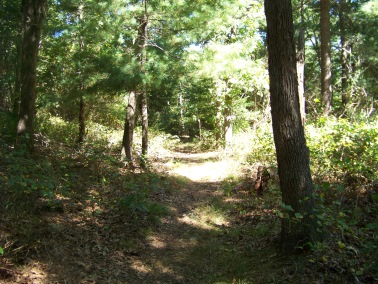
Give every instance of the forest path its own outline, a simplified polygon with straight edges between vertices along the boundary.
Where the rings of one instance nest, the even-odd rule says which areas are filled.
[[[230,207],[224,203],[224,191],[222,187],[222,181],[229,176],[231,164],[219,159],[220,152],[191,153],[183,152],[170,152],[164,156],[164,166],[169,178],[178,181],[179,187],[174,191],[155,197],[158,202],[169,208],[170,214],[166,217],[162,218],[160,224],[150,232],[147,238],[149,244],[140,258],[150,265],[138,267],[145,271],[140,278],[141,283],[210,283],[209,280],[216,278],[218,274],[224,274],[225,262],[219,267],[219,261],[223,262],[221,250],[224,250],[222,242],[219,242],[221,236],[229,225],[228,215]]]
[[[251,180],[229,178],[241,168],[237,161],[220,159],[220,152],[194,153],[168,151],[151,159],[151,171],[132,173],[120,163],[114,162],[105,163],[100,159],[88,160],[85,155],[69,157],[64,161],[66,176],[72,181],[70,191],[59,196],[61,201],[57,207],[44,198],[33,202],[22,218],[17,215],[3,221],[4,226],[17,226],[18,238],[14,242],[14,256],[19,258],[18,262],[23,264],[22,269],[4,283],[109,283],[113,284],[226,283],[266,283],[266,276],[276,263],[271,261],[276,254],[275,247],[270,245],[278,232],[278,223],[272,209],[276,201],[267,196],[262,199],[251,192]],[[60,167],[63,160],[57,160]],[[10,263],[7,267],[14,269]]]
[[[244,245],[250,238],[237,223],[244,224],[246,220],[240,220],[239,212],[243,207],[242,203],[250,198],[249,188],[243,190],[239,185],[239,196],[226,194],[224,180],[228,178],[230,174],[235,172],[236,161],[220,159],[221,152],[194,153],[190,152],[170,152],[163,153],[151,166],[159,171],[164,173],[169,184],[166,190],[158,190],[150,196],[153,201],[162,205],[169,210],[169,214],[160,218],[159,222],[148,228],[148,232],[143,234],[144,239],[130,243],[126,256],[128,264],[123,274],[127,273],[128,283],[219,283],[232,283],[236,279],[246,278],[251,272],[251,263],[254,259],[259,260],[259,252],[251,257],[253,251],[253,242],[249,242],[247,249]]]
[[[186,177],[194,182],[219,182],[223,180],[229,176],[231,169],[231,165],[230,161],[223,160],[219,159],[221,152],[213,152],[191,153],[175,152],[171,152],[165,157],[173,159],[164,165],[169,168],[169,173],[172,174]]]

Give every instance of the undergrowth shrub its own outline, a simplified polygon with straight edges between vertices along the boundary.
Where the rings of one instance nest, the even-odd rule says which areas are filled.
[[[318,230],[323,236],[323,240],[319,242],[311,244],[313,253],[307,257],[311,263],[315,263],[318,267],[327,276],[326,281],[338,281],[338,277],[342,275],[343,279],[348,279],[352,283],[372,283],[378,279],[378,248],[377,244],[378,228],[378,223],[376,217],[378,210],[378,193],[373,194],[371,200],[361,197],[351,200],[345,197],[347,190],[343,185],[337,184],[323,183],[323,185],[315,185],[316,191],[316,215],[318,226]]]
[[[54,141],[68,144],[72,144],[76,143],[78,133],[79,129],[78,124],[67,121],[62,118],[57,116],[53,116],[53,115],[47,112],[40,111],[37,116],[36,121],[36,132],[40,132],[45,136]]]
[[[129,191],[127,195],[119,198],[117,202],[117,205],[120,211],[131,215],[137,219],[144,215],[153,220],[157,222],[157,218],[164,216],[169,214],[169,209],[160,203],[152,200],[150,196],[157,192],[164,191],[167,185],[163,179],[158,175],[152,172],[148,172],[134,177],[122,185]]]
[[[316,123],[308,125],[306,133],[307,137],[307,144],[310,149],[310,153],[312,165],[312,170],[316,178],[322,179],[322,177],[336,179],[334,180],[348,182],[345,178],[349,178],[349,182],[358,180],[363,183],[367,180],[371,181],[376,179],[376,170],[378,167],[378,121],[352,122],[345,119],[339,119],[331,117],[329,118],[320,118]]]
[[[378,195],[376,170],[378,166],[378,124],[375,120],[367,121],[340,119],[333,117],[321,118],[313,124],[309,123],[306,128],[307,144],[310,150],[311,166],[314,179],[317,212],[318,228],[325,236],[322,242],[313,244],[313,253],[308,260],[317,264],[320,270],[328,276],[327,281],[337,281],[337,276],[343,275],[352,282],[359,282],[368,283],[378,279],[377,266],[378,246],[372,244],[377,242],[378,228],[376,219],[377,209],[377,204],[374,200]]]

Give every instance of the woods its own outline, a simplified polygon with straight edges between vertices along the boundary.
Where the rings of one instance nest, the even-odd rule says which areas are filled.
[[[63,276],[53,277],[60,251],[67,260],[77,258],[63,245],[51,253],[50,260],[40,247],[50,248],[49,236],[54,236],[88,254],[79,275],[67,263],[67,279],[77,283],[90,281],[90,259],[98,266],[106,266],[116,283],[133,283],[125,275],[132,275],[134,281],[186,283],[186,276],[194,283],[266,283],[282,276],[281,282],[302,283],[308,277],[315,281],[372,283],[377,280],[377,170],[378,166],[377,83],[377,0],[323,0],[316,1],[286,0],[133,1],[51,0],[5,0],[0,3],[0,191],[0,214],[5,217],[0,223],[0,278],[10,282],[30,281],[17,272],[40,260],[48,278],[39,282],[66,281]],[[268,256],[278,255],[290,257],[289,263],[275,257],[260,265],[264,277],[257,276],[258,269],[249,271],[248,262],[255,263],[259,242]],[[177,250],[181,239],[184,262],[171,263],[172,252]],[[162,251],[162,269],[150,253],[159,247]],[[280,271],[290,271],[290,261],[300,268],[297,274],[281,276]],[[96,260],[95,246],[100,248],[104,263]],[[207,272],[198,260],[205,258],[210,259]],[[90,231],[99,238],[98,244],[90,244]],[[197,180],[191,178],[197,172],[210,177]],[[79,240],[80,233],[89,245],[85,250]],[[260,188],[257,194],[253,189],[260,175]],[[278,266],[277,272],[270,273],[269,263]],[[82,230],[75,226],[72,220],[80,220]],[[100,272],[93,281],[105,281]],[[224,263],[235,263],[228,271]],[[114,254],[122,258],[118,266]],[[215,167],[206,174],[207,165]],[[187,262],[199,265],[187,268]]]

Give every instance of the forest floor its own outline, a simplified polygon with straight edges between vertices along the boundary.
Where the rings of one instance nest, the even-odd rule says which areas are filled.
[[[278,250],[279,220],[275,213],[279,195],[272,189],[259,196],[251,189],[254,181],[251,169],[246,169],[241,178],[229,177],[235,170],[244,171],[237,161],[230,159],[219,159],[219,152],[194,153],[187,151],[165,151],[151,159],[150,171],[144,172],[137,168],[128,170],[123,163],[113,160],[109,162],[78,152],[57,151],[53,153],[39,153],[45,160],[47,155],[54,178],[61,178],[60,188],[56,189],[53,196],[42,196],[33,192],[15,195],[3,189],[1,205],[0,240],[5,253],[0,259],[0,283],[305,283],[322,283],[320,273],[315,273],[305,256],[295,256],[281,255]]]

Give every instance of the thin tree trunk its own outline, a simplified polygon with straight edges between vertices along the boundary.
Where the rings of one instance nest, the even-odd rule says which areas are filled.
[[[324,107],[323,112],[326,116],[330,113],[332,105],[332,85],[331,80],[332,76],[331,71],[331,45],[330,41],[331,37],[330,32],[330,0],[321,0],[320,3],[321,8],[320,15],[320,24],[321,46],[321,91]]]
[[[12,109],[13,114],[18,115],[19,113],[20,107],[21,87],[21,80],[20,76],[21,76],[20,72],[21,60],[20,61],[22,54],[21,49],[19,44],[17,47],[17,54],[19,55],[17,59],[17,64],[15,70],[15,85],[14,96],[12,99],[12,105],[13,111]]]
[[[340,29],[341,57],[341,69],[342,73],[341,80],[341,87],[342,105],[345,110],[346,105],[348,101],[348,65],[347,67],[348,61],[348,50],[347,52],[348,47],[345,34],[345,20],[346,4],[345,0],[339,0],[339,21]]]
[[[16,143],[25,143],[31,153],[34,149],[34,129],[35,111],[36,89],[36,70],[42,24],[45,13],[46,5],[46,0],[22,0],[22,13],[23,17],[22,22],[22,30],[21,65],[20,69],[21,87],[21,98],[18,123],[17,128],[17,134]]]
[[[86,124],[85,126],[86,119],[85,115],[86,109],[85,100],[83,94],[84,88],[83,79],[83,75],[84,75],[81,69],[81,64],[79,64],[79,68],[78,73],[80,77],[80,85],[79,90],[80,94],[79,113],[78,120],[79,124],[78,143],[83,143],[85,140],[86,128]],[[84,14],[83,13],[84,6],[81,3],[78,8],[78,20],[80,24],[82,23]],[[82,52],[84,48],[84,44],[80,34],[79,37],[79,49],[80,53]]]
[[[147,157],[148,151],[148,117],[147,94],[147,87],[146,78],[143,78],[142,87],[141,99],[142,107],[142,151],[143,161]],[[146,76],[146,70],[147,52],[146,47],[147,49],[147,24],[148,22],[146,12],[141,19],[141,39],[142,37],[141,47],[142,51],[141,52],[141,73]]]
[[[224,133],[225,147],[227,148],[231,145],[233,137],[232,120],[232,97],[228,94],[226,94],[225,97],[224,119]]]
[[[146,51],[147,46],[148,28],[147,5],[147,0],[143,0],[144,8],[144,13],[140,21],[139,33],[140,39],[141,57],[140,61],[141,69],[141,74],[144,75],[142,81],[141,104],[142,126],[142,167],[146,168],[146,164],[145,164],[148,153],[148,108],[147,93],[146,72],[147,50]]]
[[[222,118],[221,102],[219,98],[218,94],[216,94],[216,119],[215,123],[216,123],[215,135],[216,141],[220,141],[221,137],[222,129],[222,125],[221,116]]]
[[[80,97],[79,114],[78,118],[79,124],[79,128],[78,143],[83,143],[85,140],[86,129],[85,120],[85,110],[86,106],[85,104],[84,97],[82,96]],[[81,87],[81,92],[83,91]]]
[[[311,240],[313,236],[314,221],[311,217],[313,210],[313,187],[309,165],[309,151],[307,147],[299,107],[297,76],[291,0],[265,0],[265,11],[267,22],[268,60],[270,83],[271,109],[274,138],[277,156],[278,170],[282,195],[282,202],[293,209],[293,212],[288,211],[289,218],[282,218],[281,238],[282,248],[285,252],[294,250],[297,246],[302,245]],[[302,216],[295,222],[291,220],[297,216]]]
[[[202,123],[200,118],[197,112],[197,119],[198,125],[199,137],[200,141],[202,138]]]
[[[179,102],[180,114],[181,131],[181,135],[185,135],[186,133],[185,123],[184,118],[184,104],[183,93],[181,83],[180,84]]]
[[[122,159],[126,159],[129,163],[132,163],[132,153],[133,139],[135,124],[135,115],[137,103],[136,94],[133,90],[129,95],[128,104],[126,112],[126,114],[124,130],[121,155]]]

